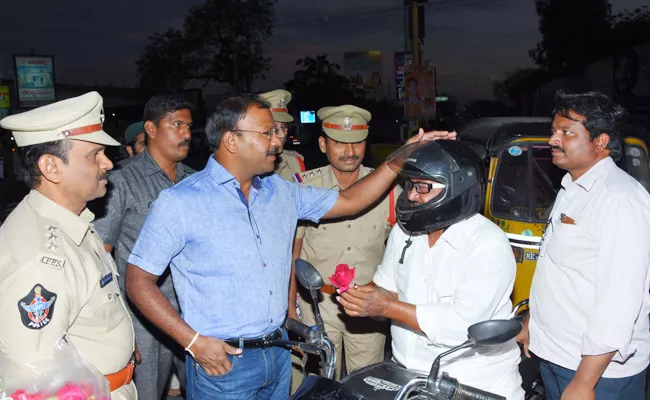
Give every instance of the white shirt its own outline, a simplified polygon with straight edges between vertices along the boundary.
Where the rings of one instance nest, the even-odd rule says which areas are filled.
[[[396,293],[400,301],[416,305],[416,316],[423,335],[394,323],[391,328],[393,357],[407,368],[428,375],[434,359],[441,353],[464,342],[468,337],[467,330],[472,324],[491,319],[507,318],[512,309],[510,297],[513,287],[516,271],[516,265],[509,241],[501,229],[481,215],[475,215],[448,228],[433,246],[429,247],[427,235],[412,236],[412,245],[406,250],[403,263],[399,262],[406,242],[409,237],[397,224],[391,232],[383,259],[373,279],[377,285]],[[462,350],[442,359],[441,370],[447,372],[464,384],[503,395],[510,399],[524,399],[519,372],[520,350],[514,339],[502,345]]]
[[[650,196],[641,184],[615,165],[611,158],[607,156],[574,182],[569,174],[564,177],[542,243],[531,290],[530,349],[541,358],[571,370],[577,370],[583,355],[599,355],[615,351],[615,356],[603,375],[608,378],[628,377],[643,371],[648,365],[650,357],[650,328],[649,324],[650,304],[648,270],[650,263]]]

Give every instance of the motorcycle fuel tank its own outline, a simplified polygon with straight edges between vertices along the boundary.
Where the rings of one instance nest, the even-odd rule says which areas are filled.
[[[292,398],[292,400],[308,400],[323,399],[346,400],[393,400],[400,388],[410,380],[421,375],[392,362],[385,362],[378,364],[372,365],[357,371],[337,382],[317,376],[310,376],[306,379]]]

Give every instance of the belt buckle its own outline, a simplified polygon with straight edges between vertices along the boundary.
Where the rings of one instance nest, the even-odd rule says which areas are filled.
[[[273,337],[275,333],[275,331],[271,333],[264,336],[259,339],[261,343],[261,348],[264,348],[269,347],[269,343],[273,340]]]
[[[282,330],[277,329],[275,331],[263,338],[263,343],[265,348],[266,347],[270,344],[269,343],[275,340],[280,340],[282,336],[281,331]]]

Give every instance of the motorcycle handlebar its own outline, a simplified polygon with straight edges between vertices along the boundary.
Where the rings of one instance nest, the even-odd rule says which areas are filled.
[[[295,333],[304,338],[308,341],[312,341],[316,339],[316,330],[317,330],[316,326],[311,327],[296,320],[292,318],[288,318],[285,322],[285,326],[288,331]]]
[[[308,353],[321,355],[320,356],[323,363],[322,368],[322,376],[331,380],[334,374],[334,368],[336,361],[336,357],[335,348],[331,341],[324,332],[319,332],[318,326],[308,326],[295,319],[286,318],[284,325],[287,330],[297,334],[305,339],[306,343],[298,344],[298,347]]]
[[[454,400],[506,400],[505,397],[481,390],[473,387],[458,383],[456,390],[453,397]]]
[[[507,400],[502,396],[459,383],[458,380],[443,373],[440,379],[432,386],[429,378],[422,377],[413,379],[402,387],[395,398],[397,400],[403,400],[408,398],[413,391],[420,390],[420,396],[416,398],[428,398],[432,400]]]

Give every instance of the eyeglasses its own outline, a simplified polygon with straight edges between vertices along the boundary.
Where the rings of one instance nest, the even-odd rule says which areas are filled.
[[[267,140],[271,140],[272,136],[274,135],[282,141],[286,140],[287,135],[288,131],[288,127],[284,126],[279,128],[273,128],[265,132],[249,130],[245,130],[235,129],[231,131],[236,132],[243,132],[256,133],[266,135]]]
[[[290,126],[286,124],[283,123],[276,127],[287,136],[286,135],[289,131],[290,130]]]
[[[430,193],[434,189],[442,189],[446,188],[446,185],[438,183],[415,182],[408,180],[406,181],[409,192],[414,188],[418,194],[426,194]]]

